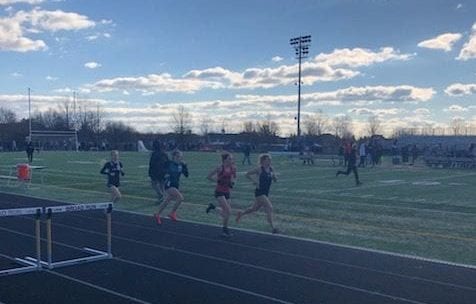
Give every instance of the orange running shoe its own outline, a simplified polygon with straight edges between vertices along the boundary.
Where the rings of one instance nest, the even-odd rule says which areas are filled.
[[[155,215],[154,213],[154,217],[155,219],[157,224],[160,225],[162,224],[160,216],[157,212]]]
[[[176,222],[177,221],[177,217],[176,212],[173,212],[168,215],[168,216],[171,220]]]

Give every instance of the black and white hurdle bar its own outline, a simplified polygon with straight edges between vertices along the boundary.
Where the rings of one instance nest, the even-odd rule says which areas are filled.
[[[93,204],[81,204],[46,207],[44,209],[44,213],[46,216],[47,252],[47,261],[40,260],[40,264],[46,268],[50,269],[73,265],[100,260],[112,258],[112,245],[111,247],[112,238],[111,215],[113,207],[113,203],[95,203]],[[83,251],[93,255],[85,257],[54,262],[53,263],[52,240],[52,215],[55,213],[78,212],[83,211],[90,211],[93,210],[106,210],[106,226],[107,233],[106,240],[107,252],[87,247],[83,247]],[[26,257],[28,261],[37,263],[37,259],[30,257]]]
[[[41,248],[40,225],[40,218],[44,208],[38,207],[32,208],[26,208],[4,209],[0,209],[0,217],[20,216],[29,215],[35,215],[35,227],[36,259],[32,259],[28,257],[24,258],[14,258],[15,262],[24,266],[22,267],[12,268],[0,271],[0,276],[22,273],[27,272],[41,270],[42,267],[41,262]]]

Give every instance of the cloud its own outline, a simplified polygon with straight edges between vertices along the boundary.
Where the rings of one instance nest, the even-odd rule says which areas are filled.
[[[88,85],[91,89],[101,91],[111,91],[134,90],[156,92],[179,92],[192,93],[204,89],[256,89],[260,88],[267,89],[279,86],[286,86],[294,84],[298,77],[298,64],[267,68],[248,68],[241,72],[229,70],[220,66],[199,70],[192,70],[177,78],[169,74],[153,74],[137,77],[121,77],[101,80],[93,84]],[[375,52],[370,50],[357,48],[351,49],[335,50],[329,54],[320,54],[313,59],[302,64],[302,81],[304,85],[311,85],[317,82],[326,82],[350,79],[361,74],[356,68],[384,62],[391,60],[398,60],[402,61],[409,60],[413,55],[400,53],[392,48],[386,47]]]
[[[33,5],[42,3],[45,0],[0,0],[0,6],[7,5],[15,4],[20,3],[24,3]]]
[[[414,114],[422,116],[426,116],[431,114],[431,111],[429,109],[425,108],[418,108],[413,111]]]
[[[390,47],[382,47],[377,52],[367,49],[360,48],[348,49],[337,49],[328,54],[319,54],[314,58],[314,62],[321,63],[334,67],[341,66],[354,68],[364,66],[368,66],[377,63],[394,60],[405,61],[410,59],[415,55],[409,54],[400,54],[400,52]]]
[[[273,58],[272,56],[272,61],[275,62],[279,62],[283,60],[285,58],[278,56],[274,56]]]
[[[467,112],[468,110],[468,108],[463,107],[459,105],[452,105],[445,109],[443,110],[446,112],[458,113]]]
[[[457,10],[462,8],[464,6],[460,3],[458,3],[456,7]]]
[[[42,40],[34,40],[24,35],[28,33],[40,33],[44,31],[50,32],[78,30],[89,28],[95,26],[95,22],[88,19],[88,17],[74,13],[64,12],[60,10],[52,11],[47,11],[36,8],[30,11],[18,11],[15,15],[3,18],[0,18],[0,50],[22,52],[46,50],[48,45]]]
[[[239,95],[226,100],[173,101],[168,102],[130,103],[120,100],[91,99],[84,94],[78,99],[84,107],[88,106],[92,109],[96,109],[96,104],[100,104],[107,116],[104,118],[108,121],[122,121],[142,131],[158,131],[165,132],[170,131],[170,117],[177,109],[178,105],[183,105],[188,111],[193,113],[193,122],[197,132],[200,119],[206,117],[213,120],[213,129],[219,130],[223,121],[261,121],[270,118],[278,123],[283,135],[295,132],[296,95]],[[428,95],[432,95],[432,89],[421,88],[406,86],[377,86],[373,87],[351,87],[333,91],[302,94],[302,115],[310,115],[323,105],[341,106],[348,105],[355,105],[363,101],[370,103],[387,102],[403,103],[412,100],[427,101]],[[73,89],[65,88],[56,91],[56,95],[32,95],[33,110],[46,110],[57,105],[61,105],[65,100],[65,94],[71,101]],[[15,110],[19,117],[27,117],[27,111],[25,106],[28,97],[24,95],[0,95],[0,106],[6,106]],[[385,122],[394,120],[393,115],[402,115],[401,120],[409,121],[403,114],[407,112],[396,106],[391,108],[381,109],[358,107],[350,112],[362,115],[366,113],[386,117]],[[236,123],[236,131],[240,131],[241,125]],[[226,129],[234,128],[231,124]],[[424,94],[420,92],[429,91]]]
[[[382,117],[392,115],[397,115],[407,111],[403,110],[405,109],[394,108],[386,109],[379,109],[359,108],[353,108],[348,110],[348,114],[349,113],[360,115],[374,115],[380,117]]]
[[[476,23],[474,23],[472,27],[472,31],[470,36],[468,40],[463,46],[457,58],[455,59],[465,61],[476,58]]]
[[[445,33],[431,39],[425,40],[419,43],[418,44],[419,47],[433,49],[443,50],[443,51],[447,52],[451,51],[453,46],[457,41],[461,39],[462,35],[459,33]]]
[[[476,94],[476,84],[470,84],[454,83],[456,84],[452,84],[446,88],[444,92],[448,95],[451,96],[460,96]]]
[[[15,78],[19,78],[23,76],[24,75],[18,72],[14,72],[10,74],[12,75],[11,76]]]
[[[49,75],[44,78],[48,81],[54,81],[58,80],[58,77],[54,77]]]
[[[100,63],[94,62],[88,62],[84,64],[84,68],[85,67],[89,69],[94,69],[98,68],[102,66]]]

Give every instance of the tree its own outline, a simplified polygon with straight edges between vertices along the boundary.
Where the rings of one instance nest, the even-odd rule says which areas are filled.
[[[257,131],[259,135],[264,136],[277,136],[279,132],[279,128],[278,124],[274,121],[272,121],[270,116],[268,116],[267,120],[260,123],[258,122],[256,125]]]
[[[463,132],[466,127],[466,124],[464,119],[459,117],[456,117],[452,119],[450,123],[450,126],[453,132],[453,135],[461,135],[465,132]]]
[[[242,132],[245,133],[252,133],[256,132],[256,130],[253,122],[251,121],[247,121],[243,123],[243,127]]]
[[[379,118],[375,115],[373,115],[368,118],[368,132],[371,137],[381,132],[381,122]]]
[[[351,130],[352,126],[352,119],[350,116],[346,115],[342,115],[340,116],[336,116],[333,120],[333,126],[335,133],[336,136],[343,138],[348,138],[352,137],[353,134]]]
[[[192,122],[192,115],[187,111],[186,110],[184,106],[180,105],[177,110],[172,116],[172,128],[174,132],[174,133],[182,135],[186,134],[191,132]]]
[[[200,127],[200,131],[203,136],[207,136],[210,133],[211,129],[212,120],[206,117],[201,119],[199,129]]]
[[[318,136],[323,134],[328,128],[328,123],[329,119],[327,115],[322,112],[323,111],[319,109],[317,112],[312,115],[307,116],[305,120],[304,121],[304,126],[305,134],[311,136]]]
[[[4,124],[13,123],[17,121],[17,119],[16,114],[12,111],[8,109],[1,107],[0,108],[0,124]]]

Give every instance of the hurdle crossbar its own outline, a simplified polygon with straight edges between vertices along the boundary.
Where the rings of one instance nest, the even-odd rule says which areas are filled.
[[[47,261],[40,260],[40,264],[46,268],[50,269],[83,263],[112,258],[112,249],[111,242],[112,238],[111,223],[111,215],[113,207],[113,203],[95,203],[91,204],[79,204],[45,207],[43,212],[46,216],[47,255]],[[78,212],[83,211],[89,211],[92,210],[106,210],[107,239],[106,242],[107,252],[95,249],[84,247],[82,250],[91,255],[89,256],[61,261],[53,262],[52,237],[52,218],[54,213]],[[26,261],[33,262],[37,262],[35,258],[28,257]]]
[[[4,276],[9,275],[34,271],[38,271],[42,269],[41,258],[41,248],[40,223],[41,215],[43,211],[43,207],[35,207],[31,208],[26,208],[4,209],[0,209],[0,217],[18,216],[29,215],[35,215],[35,228],[36,260],[29,260],[28,257],[23,258],[14,258],[14,261],[18,264],[23,265],[23,267],[19,267],[2,270],[0,272],[0,276]]]

